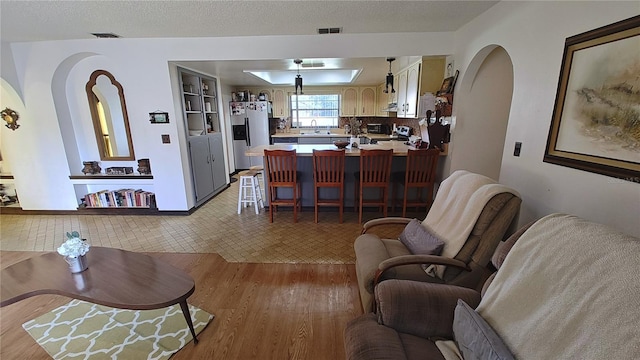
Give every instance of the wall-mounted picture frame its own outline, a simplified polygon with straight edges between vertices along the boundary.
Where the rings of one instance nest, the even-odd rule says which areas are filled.
[[[455,74],[452,76],[448,77],[444,79],[440,89],[436,94],[438,97],[438,95],[449,94],[453,93],[457,79],[459,74],[459,70],[456,70]]]
[[[444,79],[440,89],[436,94],[437,95],[447,94],[450,93],[451,88],[454,82],[454,76],[452,76]]]
[[[549,163],[573,168],[640,183],[640,108],[637,103],[640,96],[640,51],[640,15],[619,22],[566,38],[555,103],[543,161]]]
[[[155,112],[149,113],[150,118],[148,120],[152,123],[169,123],[169,117],[167,112],[163,112],[157,111]]]

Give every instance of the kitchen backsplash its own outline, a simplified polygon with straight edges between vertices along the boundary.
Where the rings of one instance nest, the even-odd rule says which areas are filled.
[[[367,124],[388,124],[390,129],[392,129],[394,122],[398,126],[408,126],[413,128],[413,134],[420,134],[419,123],[419,119],[399,118],[395,118],[391,117],[387,118],[377,117],[358,117],[356,118],[362,121],[362,128],[365,129]],[[351,117],[340,117],[339,124],[339,128],[344,128],[346,124],[349,124]]]

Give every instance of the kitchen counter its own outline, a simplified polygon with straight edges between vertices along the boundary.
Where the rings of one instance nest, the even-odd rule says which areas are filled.
[[[301,132],[281,133],[277,133],[270,136],[273,138],[289,138],[296,137],[294,138],[307,137],[332,137],[349,138],[350,136],[349,134],[341,133],[330,133],[325,130],[318,133],[312,131],[304,132],[306,131]]]
[[[307,131],[287,133],[277,133],[270,136],[273,138],[328,138],[326,137],[335,138],[349,138],[352,136],[350,134],[340,133],[336,133],[328,132],[325,130],[318,133],[311,131],[307,132]],[[371,140],[381,141],[392,140],[397,140],[398,137],[393,135],[379,134],[362,134],[361,136],[365,137]]]
[[[274,145],[266,145],[256,146],[248,149],[245,153],[248,156],[264,156],[264,150],[296,150],[298,156],[308,157],[312,156],[313,150],[334,150],[338,148],[334,145],[324,144],[276,144]],[[358,148],[354,149],[349,145],[345,150],[345,155],[349,157],[359,157],[361,149],[393,149],[393,156],[401,156],[406,157],[407,153],[409,149],[414,149],[414,147],[406,144],[402,141],[393,140],[389,141],[385,141],[374,144],[360,144]],[[444,151],[440,156],[446,156],[448,152]]]

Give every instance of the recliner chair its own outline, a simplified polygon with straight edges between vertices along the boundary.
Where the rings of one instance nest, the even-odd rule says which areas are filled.
[[[389,279],[401,279],[461,286],[477,290],[491,273],[487,266],[493,253],[501,240],[516,226],[521,200],[517,192],[484,176],[459,169],[442,182],[431,208],[421,225],[428,231],[445,243],[442,255],[429,255],[413,253],[403,242],[396,239],[383,239],[370,232],[376,227],[389,224],[409,224],[412,219],[397,217],[392,217],[370,220],[363,225],[362,234],[355,240],[356,270],[362,307],[365,312],[373,309],[373,292],[377,283]],[[434,265],[430,274],[423,268],[425,264]]]

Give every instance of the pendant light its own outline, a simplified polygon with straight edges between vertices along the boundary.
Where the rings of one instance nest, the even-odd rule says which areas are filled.
[[[389,62],[389,71],[386,77],[386,82],[385,89],[382,91],[385,93],[389,93],[389,86],[391,89],[390,93],[395,93],[395,89],[393,88],[394,78],[391,68],[392,62],[396,59],[392,57],[390,57],[385,60]]]
[[[302,89],[303,84],[302,86],[303,81],[301,76],[299,72],[300,66],[300,65],[303,61],[300,59],[295,59],[294,62],[297,66],[298,67],[297,74],[295,80],[295,91],[296,95],[301,94],[303,94]],[[300,92],[298,94],[298,90],[299,88]]]

